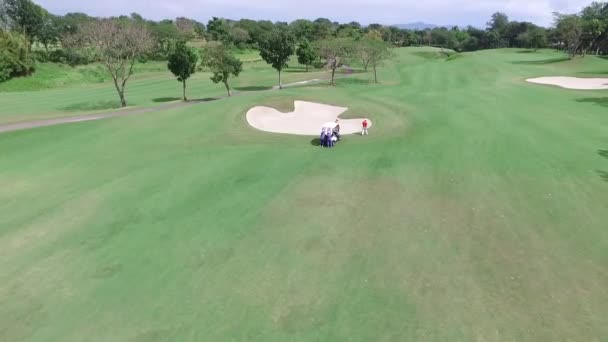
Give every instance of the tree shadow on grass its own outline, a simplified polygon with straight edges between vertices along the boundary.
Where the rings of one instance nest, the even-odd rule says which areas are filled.
[[[523,54],[528,54],[535,53],[538,51],[530,50],[519,50],[521,51],[517,51],[516,53]]]
[[[194,99],[189,99],[188,102],[210,102],[215,101],[221,99],[221,97],[210,97],[206,98]],[[232,94],[235,95],[237,94]]]
[[[90,111],[112,109],[116,109],[121,108],[120,103],[114,100],[109,100],[105,101],[90,101],[72,104],[58,109],[72,112],[79,111]]]
[[[554,58],[542,60],[524,61],[515,61],[511,62],[512,64],[521,65],[543,65],[557,63],[567,61],[570,59],[567,57],[557,57],[559,58]]]
[[[305,68],[286,68],[288,69],[284,69],[283,72],[288,73],[305,73],[307,72]],[[310,68],[309,71],[313,69],[311,68]]]
[[[576,101],[580,103],[591,103],[605,107],[608,107],[608,97],[599,97],[597,98],[587,98],[577,99]]]
[[[596,71],[587,71],[579,72],[576,74],[591,75],[603,75],[608,74],[608,70],[601,70]]]
[[[232,89],[239,91],[261,91],[273,89],[272,88],[271,86],[245,86],[243,87],[235,87]]]
[[[365,85],[374,84],[373,80],[362,79],[356,78],[340,78],[342,79],[337,79],[336,82],[338,84],[359,85]]]
[[[152,100],[153,102],[160,103],[170,102],[177,101],[181,100],[181,98],[173,97],[164,97],[160,98],[156,98]]]
[[[600,177],[603,181],[608,182],[608,172],[599,170],[597,171],[596,171]],[[605,158],[608,158],[608,150],[603,149],[599,149],[597,154]]]

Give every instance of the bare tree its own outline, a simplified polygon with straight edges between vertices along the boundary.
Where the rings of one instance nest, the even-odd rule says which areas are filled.
[[[383,41],[379,41],[361,40],[356,47],[359,51],[361,58],[365,65],[365,71],[367,71],[368,66],[371,66],[373,70],[375,83],[378,83],[377,68],[383,64],[386,60],[390,59],[394,55],[390,49],[389,45]]]
[[[353,44],[351,41],[344,39],[333,39],[331,40],[325,40],[317,42],[317,47],[320,55],[326,62],[326,67],[331,70],[331,85],[335,86],[335,71],[339,68],[352,56],[353,48]]]
[[[127,107],[127,102],[125,96],[125,89],[127,82],[131,76],[133,71],[133,67],[137,59],[151,49],[152,45],[152,39],[150,33],[143,27],[135,23],[127,22],[120,22],[110,19],[103,19],[88,24],[68,39],[68,45],[82,49],[91,49],[94,54],[96,54],[106,67],[112,78],[120,99],[122,107]]]

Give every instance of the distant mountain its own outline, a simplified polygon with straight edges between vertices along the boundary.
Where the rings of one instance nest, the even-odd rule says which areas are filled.
[[[438,27],[440,26],[432,24],[421,22],[412,22],[414,23],[403,24],[391,25],[401,29],[416,30],[433,29]]]

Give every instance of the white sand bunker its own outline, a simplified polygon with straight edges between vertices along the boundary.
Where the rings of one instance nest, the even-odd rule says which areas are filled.
[[[559,86],[560,87],[568,89],[585,90],[595,90],[608,89],[608,78],[587,78],[565,77],[541,77],[539,78],[527,79],[527,82],[539,84]]]
[[[264,131],[276,133],[281,133],[297,135],[319,135],[323,124],[329,122],[333,122],[343,113],[348,110],[348,108],[303,101],[295,101],[294,106],[295,110],[293,112],[283,113],[273,108],[261,106],[251,108],[247,113],[246,117],[249,124],[255,128]],[[361,132],[363,118],[361,119],[340,119],[341,134],[352,134]],[[368,127],[372,125],[371,121],[367,119],[369,124]]]

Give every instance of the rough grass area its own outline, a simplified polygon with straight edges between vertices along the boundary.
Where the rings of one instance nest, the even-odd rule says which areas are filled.
[[[608,335],[608,210],[608,115],[602,100],[605,91],[577,91],[527,84],[526,77],[577,74],[605,69],[608,61],[598,58],[550,63],[525,63],[559,58],[553,51],[521,54],[514,50],[480,51],[449,61],[419,58],[416,48],[398,50],[398,57],[380,70],[380,85],[339,78],[337,87],[309,86],[274,92],[251,92],[230,98],[162,112],[0,134],[0,341],[550,341],[604,341]],[[369,136],[348,136],[333,150],[313,146],[309,137],[262,133],[246,125],[245,112],[254,105],[270,105],[288,111],[296,98],[350,107],[346,117],[370,116],[374,123]],[[177,81],[169,80],[162,87],[142,79],[129,88],[136,102],[180,95]],[[275,75],[266,69],[247,69],[242,86],[271,85]],[[101,90],[90,86],[52,104],[59,107],[86,101],[81,97]],[[58,96],[53,90],[34,92],[30,101],[50,101]],[[358,74],[361,80],[371,79],[371,74]],[[44,110],[32,105],[30,113]],[[166,90],[174,84],[176,95]]]
[[[114,85],[102,65],[93,65],[74,68],[52,64],[43,64],[33,77],[13,79],[0,85],[0,123],[31,120],[101,111],[115,108],[112,104],[119,101]],[[182,99],[182,86],[167,69],[164,61],[135,64],[134,74],[127,85],[126,97],[130,107],[137,106],[143,107],[157,105],[167,99]],[[244,70],[240,77],[231,79],[231,86],[237,91],[256,91],[269,89],[278,84],[278,73],[265,62],[253,61],[244,64]],[[223,84],[215,84],[210,80],[211,74],[207,72],[198,72],[188,80],[188,98],[193,100],[211,98],[226,94]],[[283,76],[283,82],[288,83],[314,79],[327,78],[328,74],[322,70],[313,70],[306,72],[297,63],[290,66],[295,72],[286,72]],[[252,50],[241,50],[244,59],[258,52]]]

